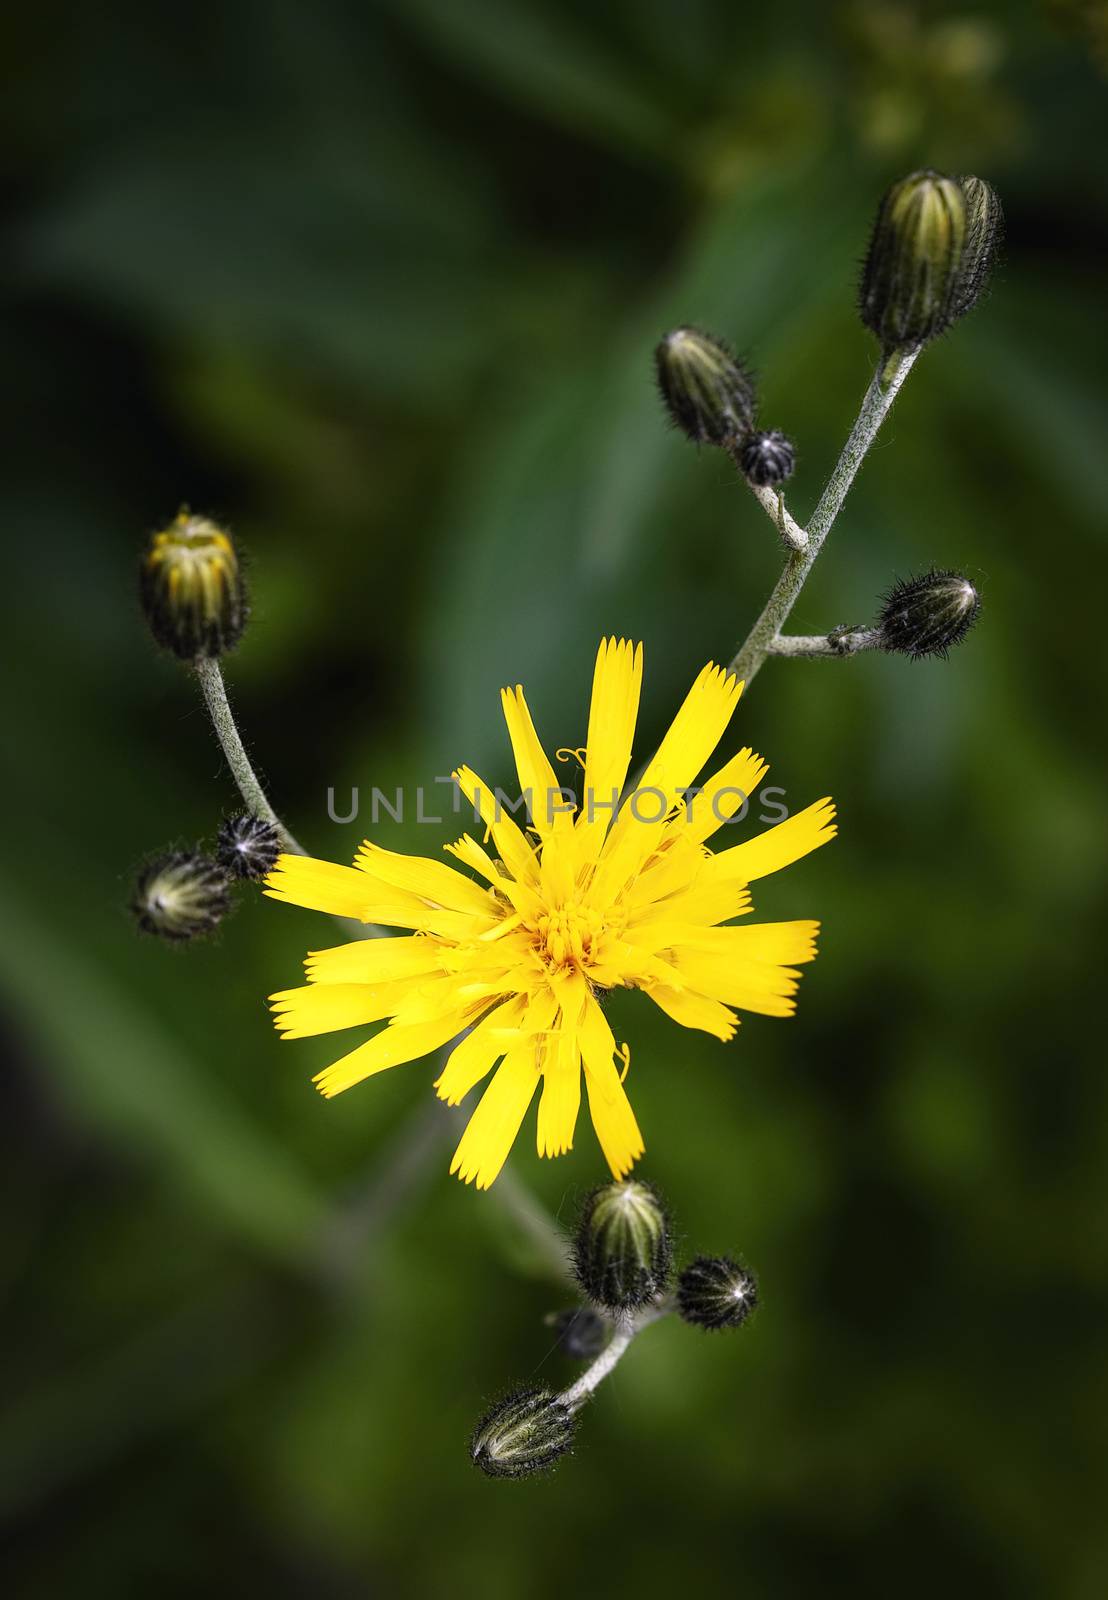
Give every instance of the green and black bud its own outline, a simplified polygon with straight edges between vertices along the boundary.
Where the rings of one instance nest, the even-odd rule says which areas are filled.
[[[933,570],[921,576],[897,583],[885,599],[878,621],[882,647],[887,651],[906,654],[914,659],[936,656],[945,657],[949,650],[964,639],[981,613],[978,590],[965,576],[952,571]]]
[[[730,1258],[700,1256],[679,1274],[676,1293],[679,1313],[685,1321],[708,1330],[715,1331],[739,1327],[746,1321],[757,1305],[757,1286],[753,1275]]]
[[[568,1358],[576,1360],[593,1360],[605,1348],[611,1338],[612,1326],[607,1319],[590,1307],[575,1307],[550,1314],[545,1318],[546,1323],[555,1330],[559,1348]]]
[[[748,482],[758,487],[775,487],[787,481],[795,469],[795,451],[792,443],[785,434],[777,430],[752,432],[742,443],[739,453],[739,465]]]
[[[861,321],[876,335],[886,353],[914,349],[941,334],[974,305],[983,290],[996,255],[1001,229],[1001,212],[998,199],[988,183],[974,177],[952,178],[926,169],[912,174],[889,187],[879,207],[863,269],[860,297]]]
[[[545,1472],[571,1448],[575,1429],[574,1415],[554,1394],[542,1388],[524,1388],[510,1395],[493,1406],[479,1422],[472,1436],[470,1453],[473,1463],[490,1477],[519,1478]]]
[[[226,873],[217,862],[197,851],[174,850],[155,857],[140,870],[132,898],[132,909],[140,931],[172,941],[184,941],[212,932],[230,910],[230,884]]]
[[[140,596],[145,615],[156,642],[186,661],[222,656],[234,647],[242,636],[248,613],[246,591],[238,555],[230,535],[208,519],[182,511],[168,528],[154,535],[143,555],[140,571]]]
[[[756,395],[751,375],[723,341],[692,327],[680,327],[666,334],[655,350],[658,385],[672,422],[695,442],[723,446],[733,443],[753,428]]]
[[[954,299],[952,321],[972,309],[984,290],[1002,244],[1003,232],[1003,214],[998,195],[986,181],[971,175],[963,175],[957,180],[963,194],[966,211],[965,246]]]
[[[232,877],[256,880],[263,878],[271,870],[283,848],[279,831],[272,823],[246,813],[223,819],[217,836],[216,855],[220,863]]]
[[[585,1199],[574,1242],[573,1259],[576,1276],[587,1298],[612,1311],[631,1311],[654,1300],[667,1286],[673,1265],[669,1218],[665,1206],[652,1186],[636,1179],[599,1186]]]

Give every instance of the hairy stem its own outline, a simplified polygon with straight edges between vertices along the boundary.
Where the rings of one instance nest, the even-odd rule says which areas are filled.
[[[609,1343],[575,1383],[559,1395],[560,1402],[573,1412],[584,1405],[598,1386],[611,1372],[622,1358],[632,1342],[643,1330],[671,1313],[675,1305],[671,1297],[648,1307],[633,1317],[625,1317],[616,1323],[615,1330]]]
[[[307,853],[274,811],[248,757],[231,710],[219,662],[214,658],[199,658],[195,664],[196,674],[222,750],[243,801],[250,814],[269,823],[278,831],[285,851],[302,855]]]
[[[879,628],[861,628],[850,630],[835,630],[826,635],[804,636],[779,634],[770,644],[767,653],[776,656],[816,658],[852,655],[865,650],[882,648],[883,634]]]
[[[919,352],[917,348],[891,357],[874,375],[844,449],[809,522],[806,544],[792,551],[766,605],[747,638],[731,662],[729,670],[748,686],[768,654],[774,653],[774,647],[860,467]]]

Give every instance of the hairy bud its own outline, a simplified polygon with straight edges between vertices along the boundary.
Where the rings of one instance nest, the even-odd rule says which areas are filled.
[[[724,446],[745,434],[753,425],[755,398],[752,377],[723,341],[689,326],[670,331],[657,346],[655,354],[658,384],[672,422],[695,442]]]
[[[517,1478],[547,1471],[571,1446],[575,1429],[573,1414],[551,1392],[540,1388],[524,1388],[495,1404],[479,1422],[471,1438],[470,1453],[473,1463],[490,1477]]]
[[[877,336],[886,352],[915,348],[944,332],[976,302],[986,282],[995,256],[1001,221],[999,201],[989,185],[974,177],[952,178],[925,169],[895,183],[887,190],[879,208],[863,269],[859,303],[863,323]]]
[[[559,1348],[567,1357],[577,1360],[592,1360],[606,1347],[611,1335],[611,1324],[596,1311],[588,1307],[576,1307],[549,1314],[544,1321],[555,1330]]]
[[[140,595],[145,616],[156,641],[184,660],[221,656],[234,647],[241,637],[247,617],[246,593],[238,556],[230,536],[210,520],[181,511],[169,528],[154,535],[141,560]]]
[[[677,1285],[677,1302],[680,1315],[687,1322],[712,1331],[738,1327],[745,1322],[757,1305],[757,1286],[753,1275],[730,1258],[700,1256],[679,1274]]]
[[[789,479],[795,468],[795,451],[792,443],[783,432],[774,430],[753,432],[743,441],[739,455],[739,465],[748,482],[758,487],[775,487]]]
[[[665,1289],[671,1273],[672,1259],[669,1221],[665,1207],[653,1187],[641,1181],[631,1180],[598,1187],[586,1198],[575,1237],[573,1257],[576,1276],[588,1299],[611,1310],[632,1310],[649,1302]]]
[[[230,885],[225,872],[217,862],[196,851],[170,851],[155,857],[140,870],[132,898],[132,909],[141,931],[173,941],[184,941],[213,931],[230,908]]]
[[[218,861],[232,877],[257,880],[265,876],[274,865],[283,848],[277,828],[269,821],[244,813],[224,819],[217,836],[216,854]]]
[[[998,195],[986,181],[966,174],[957,180],[962,191],[966,209],[966,233],[963,260],[960,267],[952,311],[952,321],[972,309],[986,286],[1002,242],[1003,230],[1003,214]]]
[[[976,621],[980,611],[980,599],[975,586],[964,576],[952,571],[934,570],[924,575],[896,584],[884,601],[878,621],[882,647],[888,651],[902,653],[916,659],[932,656],[944,656],[964,639]]]

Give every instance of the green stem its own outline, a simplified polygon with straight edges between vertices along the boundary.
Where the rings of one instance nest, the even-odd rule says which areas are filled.
[[[775,645],[859,469],[919,352],[918,348],[895,355],[875,373],[838,462],[807,526],[807,544],[793,551],[760,616],[728,668],[748,686],[768,654],[773,653]]]
[[[615,1330],[608,1344],[576,1382],[559,1395],[559,1399],[570,1411],[575,1411],[584,1405],[598,1386],[611,1372],[622,1358],[632,1342],[644,1329],[668,1316],[674,1309],[674,1299],[668,1298],[648,1307],[633,1317],[625,1317],[616,1323]]]
[[[220,745],[244,803],[250,814],[271,824],[280,835],[284,849],[289,852],[302,855],[307,853],[280,819],[272,807],[248,757],[231,710],[219,662],[214,658],[200,658],[195,663],[196,674]]]

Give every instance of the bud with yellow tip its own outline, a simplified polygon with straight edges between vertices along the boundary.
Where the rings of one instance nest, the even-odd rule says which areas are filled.
[[[182,510],[169,527],[153,536],[143,556],[140,571],[140,594],[145,616],[156,641],[183,660],[220,657],[234,647],[241,637],[247,617],[247,599],[238,555],[230,535],[210,520]]]

